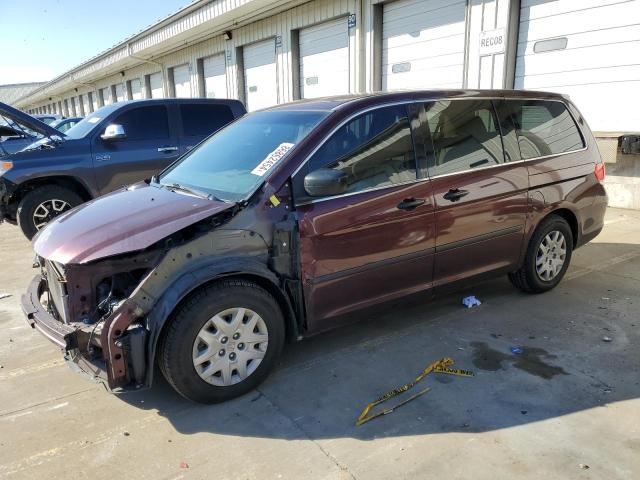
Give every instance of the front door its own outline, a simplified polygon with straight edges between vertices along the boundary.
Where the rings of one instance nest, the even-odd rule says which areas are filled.
[[[445,100],[425,104],[423,128],[427,128],[424,136],[429,136],[427,158],[428,168],[433,188],[437,229],[434,275],[434,287],[493,270],[513,268],[519,262],[528,208],[528,175],[526,167],[519,159],[515,134],[507,118],[498,121],[492,100]],[[501,136],[500,122],[504,127],[504,137]]]
[[[320,331],[335,325],[338,320],[327,320],[358,309],[431,287],[435,230],[431,187],[428,181],[417,174],[415,150],[406,105],[379,108],[358,116],[338,129],[315,153],[294,179],[294,187],[298,192],[306,174],[320,168],[339,169],[347,174],[348,193],[325,198],[296,197],[300,236],[301,266],[309,330]]]
[[[107,123],[122,125],[125,131],[126,138],[117,140],[102,140],[98,134],[93,142],[93,159],[96,182],[101,195],[112,191],[124,185],[128,185],[148,178],[157,173],[178,157],[179,153],[178,139],[171,132],[168,119],[167,107],[163,105],[149,105],[131,108],[114,117]]]

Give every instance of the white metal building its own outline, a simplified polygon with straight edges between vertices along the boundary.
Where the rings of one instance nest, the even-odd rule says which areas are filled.
[[[302,98],[381,90],[445,88],[518,88],[557,91],[570,94],[600,138],[603,154],[625,177],[624,162],[640,160],[640,156],[631,155],[621,158],[616,149],[621,133],[640,132],[640,61],[640,0],[272,0],[199,0],[17,100],[17,106],[28,111],[86,115],[100,106],[125,99],[199,96],[240,98],[250,111]],[[618,196],[614,177],[608,176],[613,204],[635,202],[640,209],[640,179],[630,196],[628,178]]]

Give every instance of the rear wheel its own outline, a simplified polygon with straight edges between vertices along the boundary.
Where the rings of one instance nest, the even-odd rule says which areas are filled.
[[[269,293],[254,283],[242,280],[224,280],[203,288],[186,301],[178,310],[171,321],[160,345],[158,361],[165,378],[184,397],[200,403],[216,403],[236,397],[253,389],[263,381],[274,366],[281,352],[285,339],[284,321],[279,305]]]
[[[26,237],[30,239],[51,220],[74,207],[83,203],[82,198],[75,192],[66,188],[54,185],[47,185],[35,189],[26,194],[19,203],[17,213],[17,217],[19,225]]]
[[[565,219],[556,215],[551,215],[542,221],[535,231],[529,243],[524,262],[520,269],[509,274],[509,278],[514,285],[524,291],[532,293],[541,293],[552,289],[560,282],[569,266],[572,254],[573,244],[573,235],[570,227]]]

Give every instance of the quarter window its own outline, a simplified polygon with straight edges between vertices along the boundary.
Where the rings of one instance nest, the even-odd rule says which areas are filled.
[[[308,172],[321,168],[328,168],[343,171],[347,176],[347,192],[357,192],[378,187],[391,186],[416,179],[416,163],[410,127],[405,106],[393,106],[378,109],[361,115],[344,125],[328,139],[309,161]]]
[[[431,139],[431,143],[427,141],[427,148],[429,171],[430,176],[435,176],[454,173],[473,169],[501,164],[505,162],[499,128],[496,121],[492,103],[486,100],[446,100],[430,103],[425,105],[427,125]]]
[[[128,140],[141,140],[164,139],[169,137],[169,131],[167,110],[165,106],[150,106],[146,107],[135,108],[127,111],[117,117],[110,123],[123,125]]]
[[[518,139],[518,143],[522,159],[528,159],[537,157],[562,153],[580,149],[585,146],[583,139],[572,117],[563,102],[533,100],[525,101],[509,100],[505,102],[515,126]]]

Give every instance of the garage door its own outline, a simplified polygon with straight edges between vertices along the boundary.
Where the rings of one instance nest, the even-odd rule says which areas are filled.
[[[112,103],[111,100],[110,88],[104,88],[100,90],[100,92],[102,99],[103,105],[108,105]]]
[[[162,74],[159,72],[149,75],[149,79],[151,94],[151,98],[164,98],[163,89]]]
[[[228,98],[226,75],[226,63],[224,54],[220,54],[203,59],[202,68],[203,75],[205,96],[208,98]]]
[[[640,90],[640,64],[637,60],[640,49],[640,28],[637,21],[640,16],[640,0],[624,1],[598,0],[556,0],[552,1],[522,0],[515,84],[515,88],[554,91],[569,94],[587,120],[592,130],[609,132],[640,131],[640,110],[636,96]]]
[[[116,102],[120,102],[125,100],[124,89],[124,85],[121,83],[115,85],[116,101]]]
[[[463,86],[466,2],[445,0],[402,0],[383,4],[382,55],[382,90],[440,88],[459,88]]]
[[[84,114],[87,115],[92,112],[91,104],[90,93],[85,93],[87,94],[82,95],[82,100],[84,107]]]
[[[142,99],[143,97],[142,93],[141,82],[139,78],[135,78],[135,79],[130,80],[130,85],[131,95],[133,100]]]
[[[349,47],[348,26],[346,18],[341,18],[333,21],[324,23],[300,30],[299,37],[300,71],[300,92],[301,98],[311,98],[349,93]]]
[[[275,59],[275,43],[274,38],[264,41],[243,47],[243,54],[245,73],[245,96],[248,110],[251,111],[271,106],[278,103],[277,86],[277,75]]]
[[[185,65],[177,66],[173,68],[173,75],[175,98],[191,98],[191,87],[190,78],[189,67],[186,63]]]

